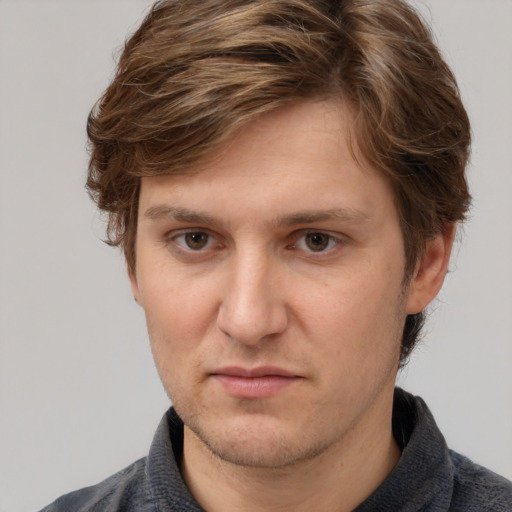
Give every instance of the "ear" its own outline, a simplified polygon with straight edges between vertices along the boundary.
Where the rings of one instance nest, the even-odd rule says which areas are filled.
[[[133,296],[135,300],[139,305],[141,304],[140,299],[140,292],[135,271],[129,268],[127,270],[131,288]]]
[[[417,264],[410,282],[409,287],[406,310],[407,314],[415,314],[421,312],[436,296],[442,287],[448,267],[455,231],[455,224],[449,224],[443,232],[436,235],[435,238],[428,240],[423,254]]]

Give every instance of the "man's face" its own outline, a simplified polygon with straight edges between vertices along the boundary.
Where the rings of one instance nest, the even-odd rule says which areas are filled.
[[[390,186],[377,171],[357,165],[346,139],[352,118],[349,109],[339,102],[305,102],[264,116],[246,126],[231,143],[194,173],[142,179],[136,248],[136,275],[131,277],[135,296],[145,311],[154,357],[164,386],[186,426],[185,438],[198,440],[223,459],[239,464],[267,467],[283,466],[318,455],[362,430],[378,435],[381,424],[388,420],[399,356],[401,335],[407,308],[407,290],[403,283],[405,259],[402,236]]]

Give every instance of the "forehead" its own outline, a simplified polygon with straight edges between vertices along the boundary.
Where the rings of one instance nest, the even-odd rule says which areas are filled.
[[[206,159],[185,173],[146,178],[142,178],[139,214],[155,218],[155,212],[179,208],[203,212],[205,218],[234,209],[251,213],[257,217],[265,217],[269,220],[283,216],[304,215],[298,212],[316,212],[320,209],[333,211],[342,209],[354,219],[389,214],[389,204],[392,200],[392,190],[380,172],[370,167],[358,154],[352,131],[354,116],[349,106],[338,100],[306,101],[282,108],[261,116],[248,123],[227,143]]]

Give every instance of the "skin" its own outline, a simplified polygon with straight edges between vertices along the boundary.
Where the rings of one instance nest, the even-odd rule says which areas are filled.
[[[409,283],[404,283],[405,258],[402,235],[390,185],[376,170],[356,162],[348,142],[352,115],[350,109],[340,101],[307,101],[266,114],[245,126],[230,146],[225,147],[191,173],[142,179],[136,247],[136,272],[130,276],[134,296],[145,311],[152,348],[162,382],[186,428],[182,469],[185,481],[200,504],[209,511],[252,510],[352,510],[378,487],[396,464],[400,454],[391,432],[392,399],[399,358],[401,336],[406,314],[420,312],[438,292],[446,272],[454,229],[429,241],[425,253]],[[233,368],[247,375],[230,375]]]

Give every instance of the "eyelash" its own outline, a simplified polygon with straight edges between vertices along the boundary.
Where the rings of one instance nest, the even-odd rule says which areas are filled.
[[[330,253],[330,251],[334,250],[342,241],[339,236],[335,236],[327,232],[321,231],[307,231],[300,233],[300,235],[293,244],[287,246],[287,248],[292,249],[299,249],[311,254],[315,254],[319,256],[323,254]],[[314,237],[326,237],[326,247],[318,251],[312,250],[310,246],[309,249],[303,248],[298,247],[302,241],[306,245],[309,236],[311,241],[314,243]]]
[[[205,230],[183,230],[185,231],[174,232],[167,236],[165,241],[168,244],[172,243],[176,245],[179,250],[186,253],[199,253],[204,252],[205,248],[203,248],[196,250],[188,246],[185,241],[185,237],[195,235],[206,235],[208,238],[206,244],[210,246],[214,239],[211,233]],[[183,237],[183,243],[179,243],[178,240]],[[218,244],[219,247],[222,247],[222,244]],[[208,250],[210,247],[206,247]]]
[[[338,246],[344,242],[344,238],[339,235],[334,235],[328,232],[312,230],[302,230],[295,233],[290,236],[292,242],[286,244],[286,249],[291,250],[301,250],[311,255],[318,257],[331,253]],[[165,238],[166,244],[174,244],[177,250],[185,254],[190,255],[194,254],[199,255],[210,249],[216,249],[212,246],[216,237],[206,230],[185,230],[183,231],[173,232]],[[323,237],[327,237],[327,247],[318,251],[310,250],[299,246],[307,243],[307,236],[312,237],[318,236]],[[205,247],[195,249],[190,247],[184,239],[190,235],[205,235],[208,237]],[[220,249],[225,245],[218,243],[215,247]],[[183,239],[181,243],[179,241],[180,237]]]

